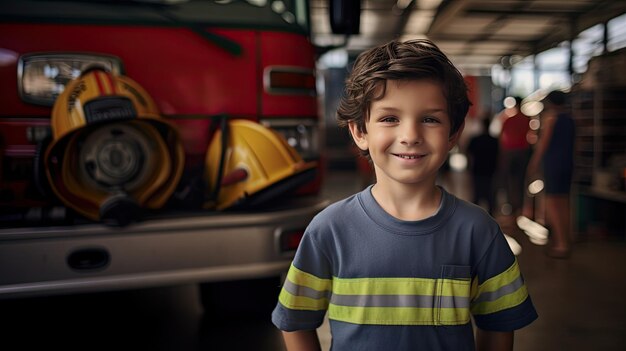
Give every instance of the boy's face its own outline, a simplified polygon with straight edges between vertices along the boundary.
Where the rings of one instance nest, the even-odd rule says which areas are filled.
[[[448,152],[456,143],[463,128],[450,136],[451,124],[447,109],[447,101],[443,94],[441,84],[430,80],[417,80],[415,81],[387,81],[385,95],[382,99],[373,101],[370,107],[370,115],[365,124],[366,132],[360,132],[354,123],[349,124],[350,131],[358,147],[369,152],[375,169],[378,184],[392,183],[434,185],[439,169],[447,159]]]

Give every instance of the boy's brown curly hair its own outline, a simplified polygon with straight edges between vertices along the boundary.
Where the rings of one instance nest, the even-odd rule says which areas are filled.
[[[351,122],[356,123],[359,131],[367,133],[365,124],[369,116],[369,111],[372,101],[383,98],[385,94],[385,84],[387,80],[408,80],[431,79],[441,83],[443,87],[443,93],[447,100],[448,111],[451,121],[451,135],[458,131],[463,122],[471,104],[467,95],[467,87],[461,74],[443,52],[431,41],[424,39],[403,42],[399,41],[392,41],[384,45],[367,50],[359,55],[345,84],[345,94],[341,97],[336,116],[339,127],[345,127]]]

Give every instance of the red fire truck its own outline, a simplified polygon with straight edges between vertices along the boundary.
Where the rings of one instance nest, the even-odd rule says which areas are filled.
[[[201,283],[207,290],[211,283],[277,277],[287,269],[305,225],[328,203],[319,197],[323,162],[318,141],[320,122],[317,105],[315,75],[316,49],[309,40],[309,2],[296,0],[237,0],[50,1],[22,0],[0,2],[0,298],[111,290],[193,283]],[[235,120],[248,120],[279,133],[306,164],[315,164],[316,173],[299,184],[294,195],[259,202],[233,210],[207,206],[208,174],[220,166],[207,155],[221,143],[215,141],[221,130]],[[93,65],[102,70],[98,81],[100,91],[106,90],[102,82],[113,81],[111,97],[123,86],[135,100],[153,100],[158,116],[146,119],[160,119],[158,131],[134,131],[102,123],[89,126],[89,137],[76,136],[76,122],[64,109],[94,109],[79,96],[90,87],[76,82]],[[136,208],[116,199],[109,213],[102,209],[111,196],[99,203],[97,191],[76,197],[90,185],[78,184],[87,173],[101,186],[127,171],[122,167],[140,169],[151,164],[150,173],[167,172],[170,181],[168,197],[134,218]],[[353,4],[331,3],[333,29],[346,34],[358,27],[358,13]],[[102,105],[98,113],[91,111],[92,121],[121,115]],[[149,154],[160,147],[174,153],[166,158],[155,158]],[[161,144],[151,146],[151,136],[164,136]],[[162,132],[163,125],[174,130],[175,139]],[[71,106],[59,107],[54,106],[64,96]],[[66,148],[52,156],[52,145]],[[173,143],[179,143],[180,156],[175,154]],[[107,226],[104,219],[119,219]],[[115,80],[122,76],[133,84]]]

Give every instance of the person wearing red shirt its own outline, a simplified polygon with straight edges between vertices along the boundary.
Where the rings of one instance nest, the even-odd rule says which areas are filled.
[[[515,106],[508,108],[501,112],[499,118],[503,119],[501,133],[499,138],[500,148],[500,162],[503,184],[506,190],[508,202],[511,207],[510,214],[519,215],[522,208],[525,191],[525,178],[526,170],[530,157],[530,145],[527,139],[527,135],[529,132],[529,117],[522,113],[521,108],[522,97],[515,97]]]

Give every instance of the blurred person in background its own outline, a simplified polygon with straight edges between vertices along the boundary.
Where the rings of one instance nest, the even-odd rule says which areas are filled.
[[[570,205],[569,200],[573,169],[573,161],[575,130],[575,125],[568,108],[568,96],[560,91],[552,91],[543,99],[544,109],[541,115],[541,127],[537,144],[529,163],[527,171],[528,180],[535,176],[543,166],[543,179],[544,180],[546,221],[551,230],[550,245],[547,252],[549,256],[556,258],[565,258],[569,256],[571,247],[569,238],[570,232]]]
[[[499,161],[501,180],[502,184],[506,191],[508,204],[510,205],[510,209],[503,209],[502,214],[507,215],[511,214],[515,217],[519,215],[521,211],[525,194],[525,178],[526,170],[530,157],[530,145],[527,139],[527,135],[529,132],[529,117],[524,114],[521,109],[522,97],[515,97],[513,106],[508,105],[497,117],[502,121],[502,127],[499,139],[500,154]]]
[[[480,205],[480,201],[485,201],[487,209],[491,215],[495,215],[494,210],[496,206],[495,199],[495,187],[493,182],[497,167],[499,146],[498,139],[490,135],[489,128],[491,122],[490,113],[486,113],[481,120],[482,130],[480,134],[473,137],[468,144],[467,153],[469,160],[469,168],[472,176],[473,192],[473,202]]]

